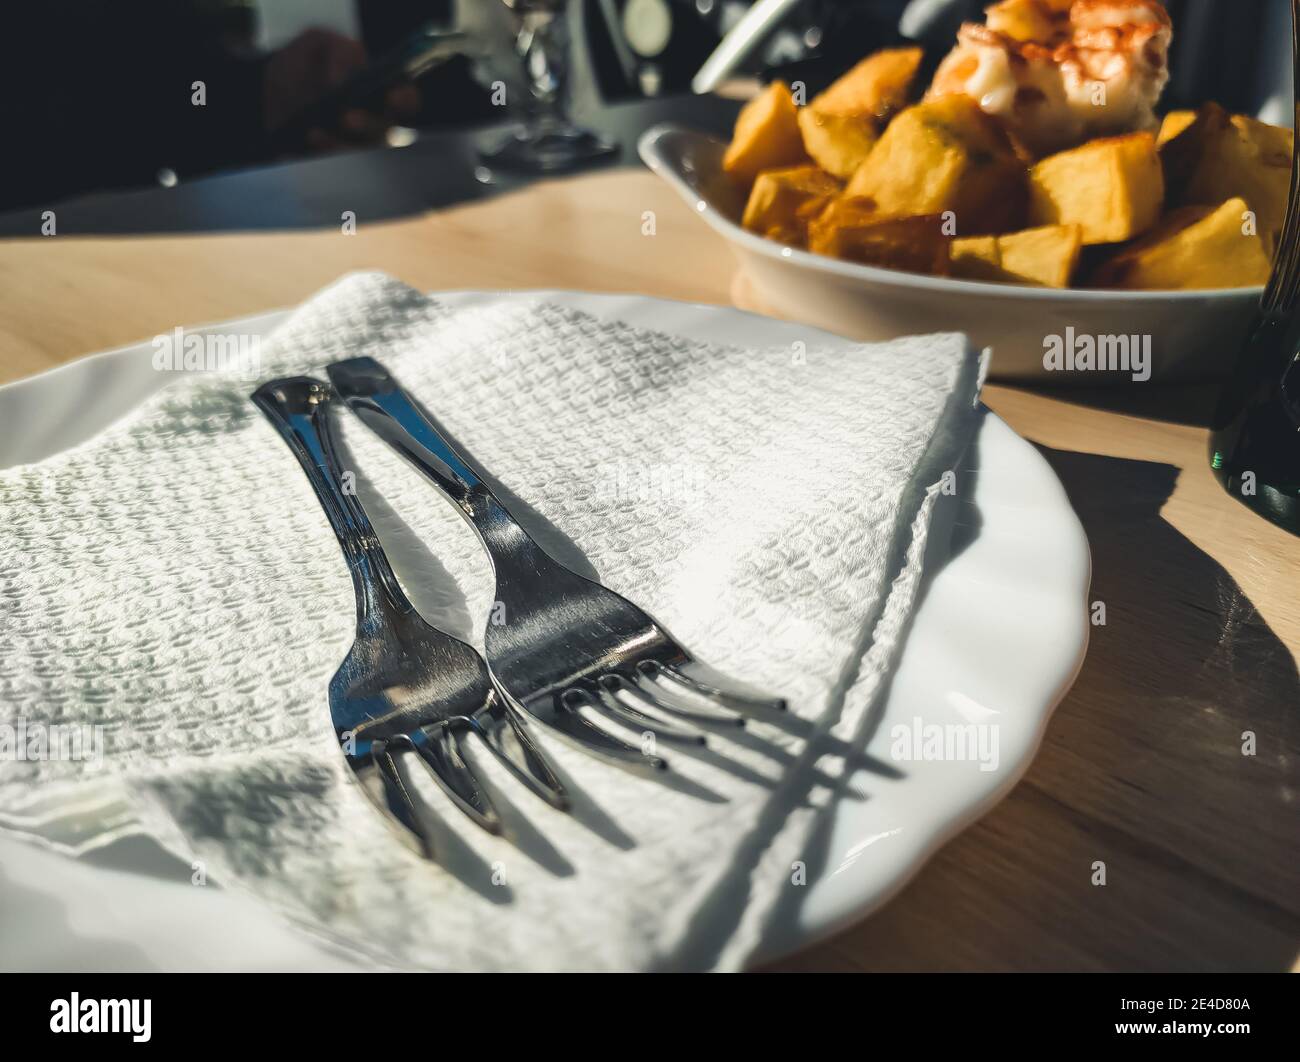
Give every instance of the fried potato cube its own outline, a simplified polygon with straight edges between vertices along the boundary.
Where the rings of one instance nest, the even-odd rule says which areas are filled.
[[[943,218],[939,215],[907,217],[883,217],[873,212],[869,203],[849,201],[841,205],[832,204],[809,225],[809,248],[817,252],[860,263],[911,272],[944,275],[949,271],[951,238],[944,233]]]
[[[742,225],[750,230],[788,244],[801,246],[805,243],[808,220],[820,212],[841,190],[840,183],[816,166],[808,165],[764,172],[755,179],[742,219]]]
[[[883,215],[902,217],[954,212],[957,232],[972,235],[1001,232],[1014,228],[1023,210],[1025,170],[1000,125],[968,97],[953,95],[932,99],[908,108],[895,117],[847,185],[846,195],[873,199]]]
[[[1068,287],[1079,260],[1083,244],[1082,227],[1076,224],[1038,227],[999,237],[998,246],[1003,270],[1017,282],[1060,288]]]
[[[1081,146],[1048,157],[1029,169],[1029,221],[1034,226],[1079,224],[1083,232],[1083,242],[1087,245],[1122,242],[1145,232],[1158,221],[1164,200],[1163,174],[1153,134],[1146,132],[1093,140]]]
[[[809,106],[824,115],[864,117],[883,120],[905,104],[924,55],[922,48],[910,47],[881,50],[862,60],[811,101]]]
[[[838,230],[866,226],[881,219],[875,203],[870,200],[842,195],[830,201],[815,217],[810,219],[807,227],[808,249],[815,252],[832,256],[836,256]]]
[[[1165,139],[1159,148],[1166,184],[1167,198],[1173,206],[1188,205],[1179,202],[1186,190],[1186,186],[1206,155],[1226,132],[1230,123],[1231,115],[1217,103],[1211,102],[1204,105],[1183,128]],[[1166,124],[1171,123],[1172,115],[1165,119]],[[1161,135],[1167,127],[1162,124]]]
[[[1196,120],[1197,112],[1192,110],[1175,110],[1165,115],[1157,135],[1157,147],[1162,148],[1167,143],[1182,133]]]
[[[1206,104],[1183,132],[1169,141],[1161,151],[1171,206],[1217,205],[1229,198],[1241,196],[1255,213],[1258,227],[1271,253],[1283,227],[1290,185],[1293,148],[1293,131],[1263,123],[1243,115],[1231,115],[1216,104]]]
[[[1060,288],[1068,287],[1079,260],[1082,247],[1082,231],[1079,225],[1039,227],[997,237],[977,237],[953,241],[952,275],[964,278]]]
[[[797,121],[797,109],[789,88],[784,82],[774,81],[743,107],[737,118],[732,140],[724,155],[723,170],[735,179],[746,183],[753,180],[761,171],[793,166],[808,161]]]
[[[954,239],[951,246],[951,275],[963,279],[993,281],[1005,281],[1009,279],[1001,268],[1001,257],[996,236],[981,236]]]
[[[1097,270],[1092,279],[1096,286],[1143,290],[1170,289],[1206,289],[1244,287],[1266,283],[1272,266],[1263,238],[1244,222],[1249,208],[1242,197],[1235,197],[1216,207],[1194,205],[1173,210],[1155,230],[1123,249]]]
[[[824,169],[843,180],[849,179],[865,159],[878,139],[880,124],[905,102],[923,56],[920,48],[882,50],[861,61],[798,112],[798,120],[806,152]]]
[[[799,110],[798,121],[806,153],[821,167],[841,180],[849,179],[867,156],[878,138],[874,120],[864,116],[825,114],[810,105]]]

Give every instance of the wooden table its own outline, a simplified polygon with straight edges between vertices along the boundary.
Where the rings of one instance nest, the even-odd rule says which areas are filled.
[[[1095,628],[1083,673],[1053,719],[1041,752],[1013,795],[950,844],[881,913],[778,966],[787,970],[1288,969],[1296,963],[1300,924],[1300,542],[1224,496],[1206,468],[1206,431],[1176,419],[1194,417],[1198,395],[1152,388],[1147,395],[1169,420],[1098,408],[1116,399],[1070,392],[1048,395],[991,384],[985,402],[1043,450],[1061,477],[1092,541],[1093,599],[1106,603],[1107,624]],[[421,289],[558,287],[631,292],[720,304],[729,303],[734,265],[724,244],[648,172],[622,169],[540,184],[507,196],[394,221],[359,220],[355,236],[329,230],[145,237],[20,239],[0,242],[0,382],[16,379],[87,354],[193,324],[293,305],[350,269],[382,269]],[[1092,885],[1094,861],[1106,863],[1106,886]],[[646,210],[656,212],[656,234],[641,234]],[[1256,734],[1256,755],[1241,754],[1245,731]]]

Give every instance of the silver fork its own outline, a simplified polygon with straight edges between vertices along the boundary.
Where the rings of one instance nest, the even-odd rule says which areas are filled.
[[[348,763],[367,793],[427,858],[434,858],[433,845],[395,758],[400,751],[414,751],[449,798],[476,824],[494,834],[501,831],[500,816],[466,760],[463,742],[472,733],[527,787],[556,808],[568,808],[566,792],[512,709],[493,684],[484,660],[474,648],[424,622],[406,597],[358,498],[344,489],[330,415],[332,396],[328,383],[307,377],[294,377],[266,383],[251,396],[302,464],[338,539],[352,575],[357,609],[355,641],[329,685],[328,698],[335,732]]]
[[[591,750],[621,762],[663,768],[666,763],[650,749],[625,742],[584,717],[580,709],[589,708],[627,727],[677,741],[703,743],[703,734],[656,717],[657,713],[701,723],[744,724],[739,712],[785,710],[785,701],[729,692],[701,678],[696,660],[644,611],[616,593],[574,572],[551,557],[517,522],[475,469],[459,454],[379,362],[371,358],[354,358],[328,365],[327,371],[338,393],[362,420],[438,486],[476,531],[494,564],[497,598],[506,622],[486,624],[485,647],[489,666],[500,688],[532,715]],[[683,704],[682,691],[707,706]]]

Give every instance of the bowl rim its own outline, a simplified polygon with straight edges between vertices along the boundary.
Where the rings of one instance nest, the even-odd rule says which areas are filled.
[[[776,259],[835,276],[929,292],[974,295],[1002,300],[1069,301],[1085,304],[1150,304],[1211,301],[1232,302],[1262,299],[1266,286],[1205,289],[1163,289],[1135,290],[1079,288],[1055,288],[929,276],[846,261],[784,245],[743,229],[700,193],[674,165],[660,143],[673,136],[722,144],[710,135],[672,122],[653,125],[637,139],[638,155],[653,172],[668,182],[710,227],[732,243],[769,258]]]

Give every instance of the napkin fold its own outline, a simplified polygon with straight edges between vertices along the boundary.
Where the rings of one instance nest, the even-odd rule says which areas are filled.
[[[661,746],[673,770],[651,779],[611,766],[532,727],[576,795],[573,815],[553,812],[481,754],[475,763],[503,800],[508,836],[479,832],[429,783],[420,789],[437,823],[440,864],[422,862],[395,841],[344,765],[330,726],[325,690],[353,637],[352,583],[327,521],[294,458],[247,398],[258,382],[243,375],[187,374],[91,441],[45,462],[0,471],[0,641],[0,828],[74,853],[143,832],[195,867],[196,877],[253,893],[314,934],[380,966],[461,969],[739,968],[752,953],[775,906],[802,883],[792,871],[807,836],[836,794],[845,756],[820,738],[854,739],[880,691],[911,614],[938,485],[970,440],[984,363],[961,335],[941,334],[836,350],[807,346],[748,349],[708,345],[610,322],[541,300],[452,308],[376,273],[349,276],[306,303],[261,346],[260,378],[320,371],[330,360],[368,354],[380,359],[437,417],[548,552],[640,604],[707,665],[791,704],[790,719],[713,737],[704,753]],[[427,620],[479,646],[494,601],[491,569],[472,532],[433,488],[350,415],[340,415],[345,460],[404,586]],[[56,727],[101,727],[102,757],[4,758],[4,725],[27,734]]]

